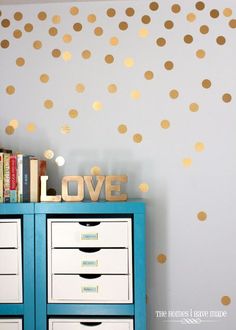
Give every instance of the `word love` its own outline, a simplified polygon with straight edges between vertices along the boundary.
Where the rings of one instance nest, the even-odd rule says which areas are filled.
[[[54,196],[47,196],[47,184],[48,176],[41,176],[41,195],[40,202],[60,202],[61,200],[69,202],[81,202],[84,198],[84,191],[86,185],[91,201],[97,201],[101,192],[103,185],[105,185],[105,199],[108,201],[124,201],[128,198],[127,194],[121,192],[121,183],[127,183],[128,179],[126,175],[120,176],[67,176],[63,177],[62,182],[62,194]],[[69,195],[69,184],[73,182],[77,184],[77,195]],[[96,177],[96,184],[94,184],[95,179]]]

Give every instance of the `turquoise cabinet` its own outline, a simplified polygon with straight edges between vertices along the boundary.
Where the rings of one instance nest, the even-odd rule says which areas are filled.
[[[130,200],[126,202],[98,202],[66,203],[4,204],[0,205],[1,219],[20,219],[22,231],[23,295],[23,302],[16,304],[8,304],[0,303],[0,316],[5,318],[16,317],[22,318],[24,330],[50,330],[91,329],[105,330],[111,328],[115,330],[146,330],[145,243],[145,206],[142,200]]]

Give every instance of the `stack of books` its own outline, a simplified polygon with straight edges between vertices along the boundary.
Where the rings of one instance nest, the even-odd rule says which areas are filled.
[[[19,153],[13,155],[12,150],[0,149],[0,203],[35,202],[40,202],[40,177],[46,175],[46,160],[40,160],[35,157],[31,155],[26,155]]]

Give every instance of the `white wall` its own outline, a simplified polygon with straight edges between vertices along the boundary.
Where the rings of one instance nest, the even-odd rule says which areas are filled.
[[[195,1],[177,1],[181,8],[177,14],[172,11],[173,1],[159,0],[159,10],[150,10],[156,6],[149,1],[117,1],[113,2],[1,6],[1,21],[7,19],[11,22],[9,27],[0,26],[1,40],[8,40],[10,45],[5,41],[0,49],[1,63],[0,98],[0,130],[1,144],[14,150],[42,157],[47,149],[54,151],[54,157],[48,161],[49,185],[60,193],[60,182],[63,175],[89,174],[92,167],[98,166],[103,174],[125,174],[129,176],[128,192],[130,197],[143,197],[147,200],[148,318],[148,330],[182,330],[184,326],[179,321],[183,318],[169,318],[167,322],[154,316],[157,310],[189,311],[190,309],[207,311],[216,310],[227,311],[228,315],[225,319],[202,318],[198,329],[235,330],[235,283],[236,269],[233,263],[236,257],[235,240],[235,194],[236,172],[235,87],[236,51],[234,21],[236,5],[234,0],[204,1],[204,10],[195,9]],[[117,92],[112,94],[106,89],[109,84],[116,84]],[[107,8],[113,8],[117,11],[115,17],[107,17]],[[65,160],[64,166],[57,166],[55,159],[61,155]],[[108,65],[103,58],[109,54],[114,56],[114,62]],[[154,77],[151,81],[144,78],[145,71],[153,71]],[[102,110],[95,111],[92,104],[97,101],[102,102]],[[225,36],[226,43],[220,46],[216,41],[217,36]],[[132,138],[137,133],[142,135],[142,143],[135,143]],[[162,37],[167,41],[164,47],[157,46],[156,40]],[[73,119],[69,115],[70,108],[78,110],[78,117]],[[118,127],[122,124],[127,125],[127,133],[119,134]],[[54,107],[46,110],[44,102],[49,99],[53,101]],[[135,14],[131,18],[125,14],[128,7],[135,9]],[[200,108],[196,112],[190,111],[189,105],[196,102]],[[120,43],[113,47],[109,42],[111,37],[117,37]],[[175,64],[172,70],[165,69],[164,64],[168,60]],[[48,83],[42,83],[39,78],[44,73],[50,77]],[[62,52],[59,58],[52,57],[52,49],[58,49]],[[85,50],[91,51],[91,57],[86,60],[80,54]],[[209,26],[209,32],[205,35],[198,30],[203,25]],[[191,44],[185,43],[183,37],[189,34],[194,38]],[[81,94],[75,90],[78,83],[84,84],[85,89]],[[83,27],[80,32],[74,32],[73,25],[79,22]],[[94,32],[95,27],[102,27],[104,33],[97,37]],[[71,15],[70,10],[74,5],[80,9],[78,15]],[[34,26],[32,32],[25,32],[24,27],[28,22]],[[201,87],[204,79],[211,80],[211,88]],[[232,96],[231,102],[224,102],[221,97],[226,93]],[[148,25],[141,22],[144,15],[148,15],[152,20]],[[55,26],[58,32],[56,36],[49,35],[48,29]],[[43,10],[47,15],[46,20],[40,21],[37,16]],[[128,29],[123,31],[119,27],[119,22],[128,22]],[[72,40],[69,44],[62,40],[65,34],[71,34]],[[21,56],[25,61],[24,66],[16,66],[16,60]],[[42,48],[36,50],[32,44],[37,40],[42,42]],[[180,94],[174,100],[169,94],[171,90],[177,90]],[[200,49],[205,50],[205,57],[199,58],[195,53]],[[14,86],[15,92],[10,96],[6,91],[7,86]],[[139,185],[146,182],[148,191],[141,193]],[[13,15],[17,12],[24,14],[22,20],[15,20]],[[19,39],[12,35],[17,28],[23,32]],[[88,22],[87,17],[91,14],[97,15],[94,23]],[[169,19],[175,24],[170,30],[164,25]],[[130,94],[138,90],[140,98],[133,100]],[[64,134],[60,130],[66,124],[71,132]],[[162,120],[168,120],[170,128],[162,128]],[[54,15],[59,15],[60,23],[51,22]],[[219,17],[213,18],[215,12],[209,13],[213,9],[219,10]],[[132,58],[128,62],[133,67],[127,67],[123,62],[128,58]],[[205,212],[200,214],[205,220],[198,220],[198,212]]]

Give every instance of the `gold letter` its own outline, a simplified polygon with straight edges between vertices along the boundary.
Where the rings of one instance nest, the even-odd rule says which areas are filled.
[[[90,196],[92,201],[97,201],[99,197],[99,195],[101,191],[102,186],[105,179],[105,177],[103,176],[96,176],[97,182],[95,189],[92,181],[93,177],[91,176],[84,176],[84,180],[87,186],[88,190]]]
[[[82,177],[80,176],[64,176],[62,180],[62,199],[65,201],[69,201],[73,202],[78,201],[82,201],[84,198],[84,181]],[[69,195],[68,188],[68,184],[70,181],[73,182],[77,182],[77,195]]]
[[[60,202],[61,200],[61,195],[52,196],[48,196],[47,193],[47,185],[46,183],[48,179],[48,176],[41,176],[41,192],[40,201],[43,202]]]
[[[127,176],[123,175],[124,176],[107,176],[106,179],[106,200],[109,201],[123,201],[127,200],[128,197],[127,194],[113,195],[112,196],[112,191],[119,192],[120,192],[121,189],[120,184],[114,185],[112,185],[112,181],[116,181],[126,183],[128,180]]]

